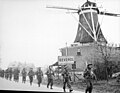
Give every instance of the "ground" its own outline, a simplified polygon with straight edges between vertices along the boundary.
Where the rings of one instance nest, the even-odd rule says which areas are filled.
[[[0,90],[11,90],[26,91],[35,91],[50,92],[63,92],[62,85],[63,87],[62,82],[63,81],[58,80],[60,81],[54,80],[54,84],[53,89],[48,89],[46,85],[47,83],[46,79],[45,81],[44,79],[43,82],[41,86],[39,87],[38,87],[36,79],[34,79],[34,83],[30,87],[29,80],[28,78],[27,81],[24,85],[24,83],[22,83],[21,76],[20,79],[18,83],[13,81],[12,79],[12,81],[1,78],[0,79]],[[116,83],[114,78],[113,80],[111,80],[108,82],[104,81],[100,81],[94,82],[93,92],[91,93],[120,93],[120,83]],[[80,82],[74,82],[73,81],[72,86],[74,90],[73,93],[85,93],[84,91],[86,86],[84,82],[78,81]],[[69,91],[68,88],[67,91]]]
[[[93,92],[91,93],[120,93],[120,83],[118,83],[117,84],[116,79],[111,79],[107,82],[106,80],[98,81],[93,83]],[[72,85],[74,89],[80,91],[84,91],[86,87],[86,85],[84,81],[82,79],[81,81],[73,82]],[[58,83],[55,82],[55,85],[58,86],[62,86],[62,84],[60,82]]]
[[[21,79],[18,83],[13,81],[12,81],[0,78],[0,90],[11,90],[24,91],[38,91],[42,92],[40,91],[45,92],[63,92],[63,89],[59,87],[55,87],[54,85],[53,89],[49,89],[45,86],[47,85],[41,85],[39,88],[38,85],[35,83],[34,83],[30,86],[29,82],[24,83],[26,84],[22,83]],[[74,89],[73,93],[85,93],[80,91],[75,91]]]

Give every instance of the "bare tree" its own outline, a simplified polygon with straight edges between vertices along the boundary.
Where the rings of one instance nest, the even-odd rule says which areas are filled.
[[[94,59],[97,59],[97,61],[98,61],[98,57],[99,57],[99,59],[101,59],[101,61],[103,61],[102,63],[104,64],[104,69],[105,69],[105,76],[106,76],[106,79],[108,81],[108,78],[109,78],[109,73],[111,73],[111,71],[112,69],[111,69],[111,65],[110,64],[111,64],[111,61],[110,60],[114,59],[116,57],[120,54],[116,53],[116,49],[113,47],[113,45],[112,46],[108,46],[107,44],[99,44],[97,43],[97,44],[95,44],[95,56]],[[96,55],[96,54],[98,54]],[[120,52],[120,51],[119,52]],[[95,61],[96,62],[96,61]],[[98,62],[97,63],[98,63]]]

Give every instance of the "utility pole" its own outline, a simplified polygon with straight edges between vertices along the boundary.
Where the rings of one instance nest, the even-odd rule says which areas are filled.
[[[75,81],[75,72],[76,66],[76,62],[75,60],[73,65],[72,63],[72,67],[74,76],[74,83]]]
[[[58,81],[59,79],[59,63],[58,65]]]
[[[68,56],[68,52],[67,41],[66,44],[66,56]]]

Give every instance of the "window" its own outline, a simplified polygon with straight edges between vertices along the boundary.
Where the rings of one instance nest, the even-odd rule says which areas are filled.
[[[81,56],[81,50],[79,48],[77,51],[77,56]]]

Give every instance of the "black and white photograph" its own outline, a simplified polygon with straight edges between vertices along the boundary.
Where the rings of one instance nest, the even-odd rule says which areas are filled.
[[[28,92],[53,92],[86,93],[120,93],[120,0],[0,0],[0,91],[13,91],[17,92],[21,91]]]

